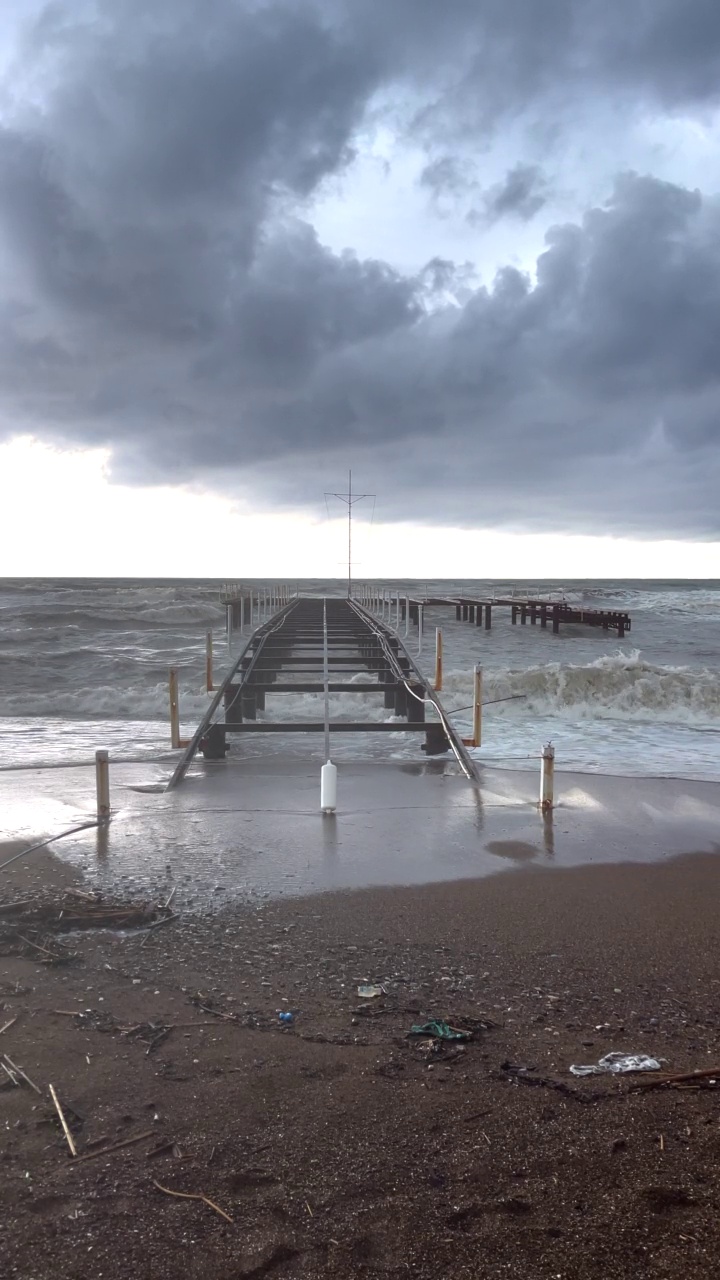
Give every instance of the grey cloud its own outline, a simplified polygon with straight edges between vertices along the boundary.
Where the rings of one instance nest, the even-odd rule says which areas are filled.
[[[447,154],[436,158],[427,164],[422,171],[419,180],[421,185],[428,189],[435,198],[447,195],[461,195],[473,189],[477,184],[476,180],[469,170],[468,164],[458,157]]]
[[[508,171],[503,181],[485,191],[480,210],[476,208],[468,212],[467,219],[471,224],[493,223],[504,217],[514,217],[522,221],[530,221],[547,203],[550,196],[550,188],[547,180],[539,165],[518,164]]]
[[[412,513],[419,494],[427,518],[472,523],[522,519],[557,526],[717,533],[719,371],[713,340],[720,323],[720,212],[716,203],[672,184],[626,174],[609,200],[577,223],[552,228],[534,279],[509,266],[480,288],[468,269],[437,257],[417,277],[322,246],[308,222],[309,202],[326,177],[342,171],[377,95],[420,94],[450,111],[444,71],[461,52],[461,88],[488,103],[501,79],[496,106],[523,110],[568,63],[630,82],[632,57],[639,94],[675,102],[691,90],[689,72],[670,77],[661,53],[672,29],[670,0],[643,11],[646,43],[632,22],[625,69],[609,65],[626,5],[486,3],[349,5],[179,1],[149,6],[133,0],[82,7],[56,4],[28,34],[24,49],[42,104],[19,96],[0,127],[0,234],[3,306],[0,310],[0,419],[6,432],[24,430],[114,447],[116,474],[136,481],[206,479],[219,486],[258,485],[273,499],[306,501],[334,481],[322,468],[356,458],[382,473],[370,482],[393,493],[391,515]],[[492,208],[525,217],[542,192],[541,174],[526,166],[488,195]],[[682,68],[710,66],[710,48],[687,37]],[[427,185],[460,181],[463,172],[451,164],[426,176]],[[702,16],[698,0],[683,10]]]

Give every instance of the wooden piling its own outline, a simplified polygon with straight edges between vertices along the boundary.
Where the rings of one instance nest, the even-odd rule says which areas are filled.
[[[482,667],[478,664],[475,669],[474,678],[473,715],[473,746],[478,747],[482,746]]]
[[[171,737],[171,745],[173,749],[178,749],[180,745],[179,695],[178,694],[178,678],[176,669],[172,668],[169,673],[169,699],[170,715]]]
[[[212,631],[208,631],[206,635],[206,690],[208,693],[213,692],[214,688],[213,681],[213,638]]]
[[[95,754],[96,772],[97,819],[103,823],[109,819],[111,811],[109,785],[109,755],[107,750],[97,750]]]

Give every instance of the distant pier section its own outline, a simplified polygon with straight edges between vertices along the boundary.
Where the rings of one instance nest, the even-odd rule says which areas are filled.
[[[581,606],[563,599],[548,599],[518,596],[483,598],[464,596],[404,596],[392,591],[379,591],[372,586],[361,589],[360,599],[365,606],[382,613],[386,608],[391,616],[394,612],[398,622],[408,622],[419,627],[421,615],[428,608],[442,607],[454,609],[456,620],[464,621],[489,631],[492,626],[493,610],[509,609],[513,624],[539,625],[543,628],[551,627],[553,634],[558,634],[562,625],[588,626],[616,632],[620,639],[631,631],[631,618],[626,612]]]

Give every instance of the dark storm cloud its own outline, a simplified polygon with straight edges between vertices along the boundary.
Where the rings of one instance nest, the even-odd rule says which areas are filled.
[[[631,175],[621,178],[609,202],[550,232],[534,280],[510,266],[479,288],[465,268],[438,258],[412,278],[381,263],[329,252],[308,224],[314,193],[348,164],[367,113],[383,102],[401,103],[416,135],[459,134],[470,121],[529,111],[605,83],[635,93],[638,104],[708,102],[714,98],[720,16],[700,2],[616,5],[588,0],[472,0],[440,6],[427,0],[323,4],[116,0],[87,5],[49,5],[23,40],[24,73],[0,124],[0,422],[7,435],[22,430],[113,446],[117,474],[136,481],[209,478],[227,487],[249,476],[273,498],[310,500],[326,486],[323,468],[357,458],[391,480],[395,516],[413,511],[416,494],[428,519],[470,522],[509,520],[577,527],[717,533],[719,371],[713,340],[720,323],[720,213],[715,203],[677,186]],[[486,216],[529,218],[545,197],[542,173],[528,164],[516,166],[487,198]],[[425,168],[424,183],[436,192],[468,179],[449,149]]]
[[[540,166],[520,163],[508,171],[503,181],[490,188],[484,195],[481,209],[473,209],[467,216],[468,221],[474,224],[485,222],[492,223],[504,217],[513,217],[527,222],[547,204],[549,197],[549,186]]]

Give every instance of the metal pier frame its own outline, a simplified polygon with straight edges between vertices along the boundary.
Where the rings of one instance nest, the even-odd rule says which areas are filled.
[[[168,783],[168,791],[181,783],[198,749],[209,759],[225,758],[228,733],[306,733],[414,732],[426,735],[422,748],[430,756],[452,751],[466,777],[478,781],[474,763],[433,688],[407,652],[398,635],[354,600],[331,597],[298,597],[283,605],[268,621],[254,631],[227,674]],[[306,721],[257,719],[257,712],[265,710],[267,696],[294,693],[315,693],[327,695],[340,692],[383,695],[383,705],[375,722],[326,718]],[[433,708],[438,719],[426,720],[427,707]],[[394,712],[395,720],[382,719],[382,710]]]

